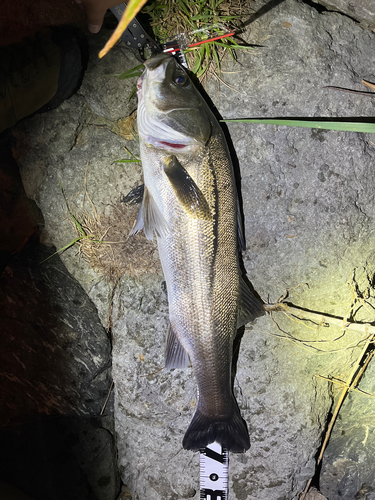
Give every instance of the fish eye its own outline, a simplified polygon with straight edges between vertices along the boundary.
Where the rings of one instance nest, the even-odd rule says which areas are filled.
[[[177,85],[181,85],[185,84],[187,80],[187,76],[183,75],[177,75],[179,76],[175,77],[174,81]]]

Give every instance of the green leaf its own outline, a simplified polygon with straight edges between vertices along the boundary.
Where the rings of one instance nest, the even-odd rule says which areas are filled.
[[[137,90],[137,85],[134,85],[134,86],[131,91],[127,99],[127,102],[131,101],[130,100],[136,92]]]
[[[178,2],[181,8],[184,12],[186,15],[190,17],[191,15],[191,14],[183,1],[184,0],[178,0]]]
[[[129,75],[121,74],[119,77],[120,80],[123,80],[135,77],[137,77],[141,76],[143,72],[134,72],[136,73],[128,74]]]
[[[214,46],[212,48],[212,53],[214,57],[218,70],[219,77],[221,77],[221,70],[219,58],[216,50]]]
[[[275,125],[322,129],[326,130],[347,131],[354,132],[375,133],[375,123],[364,122],[338,121],[329,121],[307,120],[281,119],[229,119],[220,121],[225,122],[232,122],[255,123],[270,124]]]
[[[118,159],[120,160],[116,160],[112,163],[128,163],[141,162],[141,160],[137,159]]]
[[[45,262],[54,256],[60,253],[74,245],[77,242],[87,237],[88,236],[83,236],[78,238],[61,248],[48,257],[42,261],[41,260],[41,264]]]
[[[204,46],[201,46],[199,49],[198,55],[195,61],[194,66],[192,70],[193,73],[197,73],[203,61],[204,56],[205,52]]]
[[[213,18],[213,14],[200,14],[193,16],[189,19],[193,20],[210,19],[211,19]]]
[[[67,210],[69,215],[73,220],[79,230],[83,236],[84,237],[86,237],[86,234],[79,222],[77,220],[72,213],[69,208],[65,195],[60,181],[59,182],[59,186],[62,193]]]
[[[129,78],[133,76],[139,76],[144,72],[139,70],[144,69],[144,65],[142,64],[140,64],[127,71],[117,75],[121,79]]]
[[[69,214],[72,219],[79,230],[83,236],[84,237],[88,236],[87,235],[81,225],[72,213],[68,210]]]

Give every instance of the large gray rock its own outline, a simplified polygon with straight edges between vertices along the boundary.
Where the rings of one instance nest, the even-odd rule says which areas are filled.
[[[351,314],[351,303],[359,290],[353,268],[362,268],[361,280],[369,273],[368,289],[372,291],[374,231],[373,178],[374,149],[369,135],[260,125],[229,124],[229,130],[241,183],[247,243],[244,261],[250,281],[265,300],[275,301],[289,288],[289,301],[307,309],[343,317],[347,313],[361,321],[372,321],[372,315],[364,308]],[[133,262],[146,240],[140,240],[136,249],[123,245],[119,254],[115,243],[108,250],[116,255],[113,268],[131,261],[121,279],[117,273],[112,281],[103,279],[103,267],[94,269],[71,248],[61,255],[62,261],[96,304],[102,323],[107,326],[109,316],[113,338],[113,376],[115,383],[115,415],[119,464],[123,482],[130,487],[134,500],[199,498],[199,455],[181,449],[181,440],[195,410],[197,395],[192,369],[162,372],[168,317],[167,299],[162,275],[153,260],[156,250],[150,245],[137,266]],[[284,315],[276,315],[259,318],[247,328],[241,342],[235,384],[235,394],[250,431],[252,447],[246,454],[230,456],[230,500],[295,499],[315,472],[315,459],[333,400],[330,383],[321,377],[345,378],[359,354],[361,334],[331,326],[293,321]],[[373,59],[375,35],[339,13],[322,13],[296,0],[286,0],[256,19],[244,36],[259,49],[239,53],[237,66],[225,59],[222,73],[229,86],[210,81],[205,88],[224,118],[287,116],[302,117],[373,117],[373,101],[365,97],[324,89],[325,84],[361,89],[361,78],[374,81]],[[81,221],[86,215],[95,218],[95,211],[84,191],[87,161],[86,189],[98,213],[115,222],[116,236],[125,235],[135,214],[122,206],[120,198],[141,181],[140,165],[112,164],[114,160],[124,157],[123,145],[136,154],[137,143],[114,134],[113,121],[137,106],[134,99],[120,112],[130,90],[129,84],[116,80],[110,82],[102,74],[121,72],[138,64],[120,45],[112,51],[110,63],[93,60],[79,94],[48,115],[36,117],[18,127],[16,151],[27,194],[37,202],[45,217],[46,235],[59,249],[77,237],[58,184],[60,180],[70,207]],[[255,8],[260,9],[268,2],[255,2]],[[371,415],[373,402],[368,400],[367,410]],[[371,462],[370,451],[362,459]],[[105,239],[108,223],[100,238]]]
[[[8,266],[0,278],[0,353],[2,370],[0,398],[0,425],[26,421],[31,418],[50,415],[89,416],[98,416],[104,406],[111,384],[111,369],[110,340],[98,318],[95,306],[88,298],[80,284],[69,274],[60,260],[52,257],[53,251],[30,244],[17,260]]]
[[[50,418],[35,419],[22,425],[0,430],[0,442],[2,449],[7,450],[7,460],[3,461],[0,477],[5,482],[19,488],[37,500],[64,500],[76,497],[77,498],[96,500],[115,500],[120,489],[119,478],[116,467],[116,451],[113,437],[103,425],[103,417],[69,417],[56,415]],[[15,494],[5,495],[0,481],[1,500],[9,500],[24,498]]]
[[[9,485],[16,486],[39,500],[64,500],[75,496],[95,500],[114,500],[119,490],[119,477],[116,467],[116,451],[110,422],[113,418],[113,397],[107,399],[111,385],[110,340],[98,317],[96,309],[81,286],[67,271],[60,259],[51,257],[54,250],[32,242],[7,266],[0,278],[0,351],[1,365],[0,388],[0,447],[7,452],[2,464],[0,478]]]
[[[349,500],[354,498],[360,500],[375,500],[375,481],[373,451],[375,447],[375,434],[372,416],[374,409],[373,399],[375,395],[375,365],[370,362],[359,383],[354,389],[350,391],[341,409],[327,449],[324,455],[320,483],[321,491],[331,500]],[[365,296],[373,296],[372,284],[368,281],[374,278],[374,260],[367,265],[366,270],[358,270],[359,280],[359,292]],[[334,385],[336,402],[344,387],[336,381]]]
[[[375,3],[371,0],[312,0],[315,2],[320,4],[327,9],[330,10],[342,13],[360,22],[361,26],[374,30],[375,26]]]

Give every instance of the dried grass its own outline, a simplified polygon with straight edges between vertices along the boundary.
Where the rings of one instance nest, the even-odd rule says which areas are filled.
[[[90,214],[81,210],[71,208],[73,215],[79,222],[87,237],[82,239],[76,243],[78,247],[78,253],[99,276],[113,283],[117,282],[122,276],[126,275],[137,278],[146,273],[160,274],[161,267],[155,243],[150,241],[141,233],[128,237],[137,215],[140,206],[129,206],[118,202],[111,207],[110,215],[98,214],[94,207]],[[76,233],[80,234],[79,230],[72,220]]]

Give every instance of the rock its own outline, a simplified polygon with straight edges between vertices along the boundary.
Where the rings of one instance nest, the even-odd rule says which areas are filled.
[[[53,255],[54,249],[47,249],[33,241],[26,246],[21,254],[10,262],[0,278],[0,352],[2,371],[0,381],[0,447],[6,451],[6,461],[2,462],[1,479],[10,485],[17,486],[34,498],[60,500],[76,497],[100,500],[114,500],[119,490],[119,476],[115,465],[116,453],[112,433],[106,429],[111,423],[102,424],[106,418],[113,419],[113,400],[110,396],[104,411],[111,384],[110,341],[98,318],[97,310],[80,285],[67,271],[59,258]]]
[[[2,305],[0,315],[1,363],[2,367],[1,392],[1,423],[16,423],[39,415],[99,415],[107,397],[111,382],[111,372],[110,343],[106,332],[98,320],[95,306],[88,298],[80,284],[70,276],[65,267],[57,256],[51,257],[54,251],[31,244],[27,247],[17,260],[8,266],[1,277],[0,300]]]
[[[308,492],[305,497],[306,500],[327,500],[327,498],[322,495],[316,488],[312,487]]]
[[[349,500],[354,499],[368,500],[375,499],[375,478],[374,474],[375,466],[372,450],[375,446],[375,438],[374,427],[369,413],[373,407],[373,397],[375,393],[374,365],[370,364],[358,386],[357,390],[349,393],[340,411],[338,419],[334,427],[331,439],[324,455],[320,485],[322,493],[332,500]],[[339,386],[336,386],[336,395],[340,395]]]
[[[96,228],[102,224],[103,230],[90,232],[91,239],[104,240],[114,220],[116,240],[102,252],[116,255],[111,266],[94,266],[81,242],[80,257],[73,246],[60,255],[63,262],[95,304],[103,326],[110,324],[113,338],[113,376],[115,383],[115,420],[120,476],[136,500],[176,500],[199,497],[199,455],[181,449],[181,440],[195,410],[197,399],[196,385],[191,368],[164,373],[164,349],[168,320],[168,307],[164,281],[156,262],[156,248],[140,239],[135,250],[123,244],[135,214],[121,203],[124,195],[142,180],[139,164],[117,164],[113,161],[125,157],[124,146],[137,155],[137,142],[118,136],[112,130],[120,114],[118,103],[125,101],[132,84],[114,80],[108,94],[103,87],[103,72],[118,73],[139,64],[119,46],[114,49],[111,63],[93,62],[79,93],[53,112],[27,120],[15,130],[15,152],[27,194],[36,201],[45,218],[45,238],[61,248],[78,237],[59,186],[60,180],[70,211],[80,222],[95,219]],[[232,123],[227,125],[236,169],[240,175],[247,244],[244,260],[248,275],[258,294],[274,303],[289,288],[289,302],[312,311],[372,323],[372,315],[362,305],[365,300],[374,305],[373,165],[375,153],[371,135],[318,130]],[[359,354],[361,333],[328,325],[328,319],[304,322],[275,312],[248,325],[241,341],[234,389],[243,416],[249,427],[252,448],[246,454],[230,456],[230,500],[256,500],[296,499],[315,472],[315,461],[333,399],[330,383],[325,378],[345,378]],[[367,97],[325,89],[326,84],[361,90],[361,78],[374,81],[373,62],[375,35],[344,15],[320,11],[296,0],[287,0],[272,8],[262,0],[253,5],[263,14],[255,17],[244,37],[259,48],[238,53],[238,65],[225,58],[222,76],[230,86],[210,80],[205,89],[224,118],[261,117],[373,117],[373,101]],[[137,103],[132,99],[126,109],[131,112]],[[147,250],[136,262],[142,248]],[[373,412],[371,400],[366,411]],[[121,273],[114,272],[125,263]]]
[[[52,499],[63,500],[76,497],[84,499],[103,500],[115,500],[119,491],[119,479],[116,467],[116,452],[113,437],[102,425],[102,417],[75,417],[55,416],[55,418],[37,419],[5,431],[0,431],[0,443],[7,451],[7,459],[2,466],[1,477],[9,483],[28,493],[33,499],[44,500]],[[7,497],[1,496],[5,499],[20,498],[17,496]]]
[[[372,0],[358,0],[354,1],[350,0],[312,0],[315,2],[320,4],[329,10],[342,13],[359,22],[364,27],[374,30],[375,26],[375,6]]]

